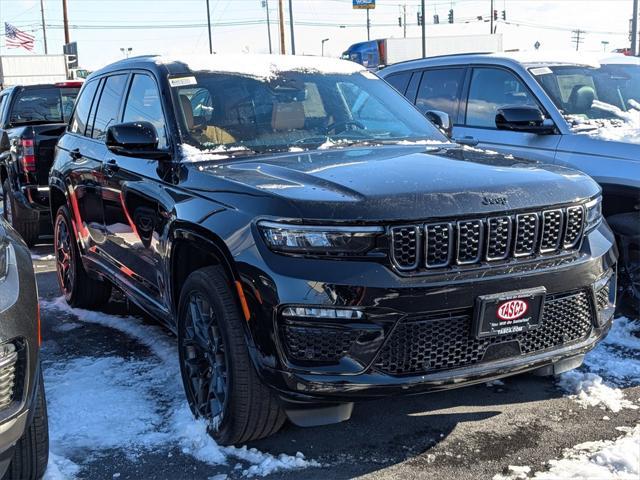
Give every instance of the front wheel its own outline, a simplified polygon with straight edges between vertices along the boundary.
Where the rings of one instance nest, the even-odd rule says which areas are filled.
[[[37,480],[43,477],[48,463],[49,447],[48,420],[43,378],[40,372],[38,388],[35,400],[32,406],[35,410],[30,424],[26,429],[22,437],[15,445],[12,459],[8,469],[2,480]]]
[[[187,400],[194,415],[207,421],[209,433],[220,445],[232,445],[266,437],[277,432],[282,426],[286,417],[276,397],[259,379],[249,357],[240,314],[228,280],[221,268],[213,266],[197,270],[188,277],[182,289],[179,306],[178,336],[180,367]]]

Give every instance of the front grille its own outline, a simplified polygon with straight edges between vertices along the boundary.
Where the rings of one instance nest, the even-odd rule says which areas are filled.
[[[395,375],[413,375],[474,365],[488,359],[485,355],[491,360],[535,353],[564,346],[585,338],[591,332],[593,315],[589,297],[585,291],[570,294],[551,296],[547,296],[545,300],[542,326],[534,330],[515,334],[478,339],[472,335],[472,310],[466,310],[449,314],[425,315],[413,315],[402,320],[396,327],[375,361],[375,367],[386,374]]]
[[[308,361],[330,363],[335,363],[345,356],[361,332],[357,330],[326,327],[317,327],[293,325],[284,325],[282,329],[285,348],[288,358],[294,361]]]
[[[9,406],[13,402],[15,391],[16,364],[18,357],[18,353],[14,345],[9,343],[0,346],[0,361],[2,365],[0,368],[0,410]]]
[[[471,265],[483,262],[491,262],[513,258],[532,258],[538,255],[553,255],[578,248],[582,239],[584,227],[584,209],[581,205],[571,207],[477,219],[395,227],[390,227],[391,245],[391,258],[394,266],[401,271],[442,268],[458,265]]]

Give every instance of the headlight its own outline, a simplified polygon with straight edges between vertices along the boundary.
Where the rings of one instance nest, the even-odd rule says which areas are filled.
[[[271,249],[279,252],[318,255],[353,255],[364,254],[375,246],[376,237],[385,231],[382,227],[362,227],[356,226],[352,227],[332,226],[308,226],[276,223],[263,221],[259,223],[258,227],[264,240]]]
[[[585,204],[586,211],[585,230],[585,234],[596,228],[599,224],[602,218],[602,197],[600,196],[595,199]]]

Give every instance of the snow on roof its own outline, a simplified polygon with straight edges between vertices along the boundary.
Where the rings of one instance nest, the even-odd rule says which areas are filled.
[[[640,66],[640,58],[638,57],[626,56],[622,54],[616,54],[600,59],[600,64],[628,65],[635,65]]]
[[[487,54],[492,57],[510,59],[522,64],[565,64],[586,65],[591,66],[596,68],[600,66],[599,59],[602,55],[586,54],[564,51],[519,51],[517,52],[504,52]]]
[[[351,74],[364,71],[364,67],[354,62],[327,57],[280,55],[243,54],[217,54],[213,55],[205,55],[170,57],[160,56],[155,59],[156,64],[185,63],[191,71],[204,71],[237,74],[262,79],[274,78],[279,72],[290,71],[331,74]]]

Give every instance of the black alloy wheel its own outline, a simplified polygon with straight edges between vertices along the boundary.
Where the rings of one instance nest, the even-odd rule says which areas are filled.
[[[75,280],[75,263],[74,252],[71,233],[66,218],[59,214],[56,219],[54,235],[54,244],[58,282],[66,300],[69,301],[72,294]]]

